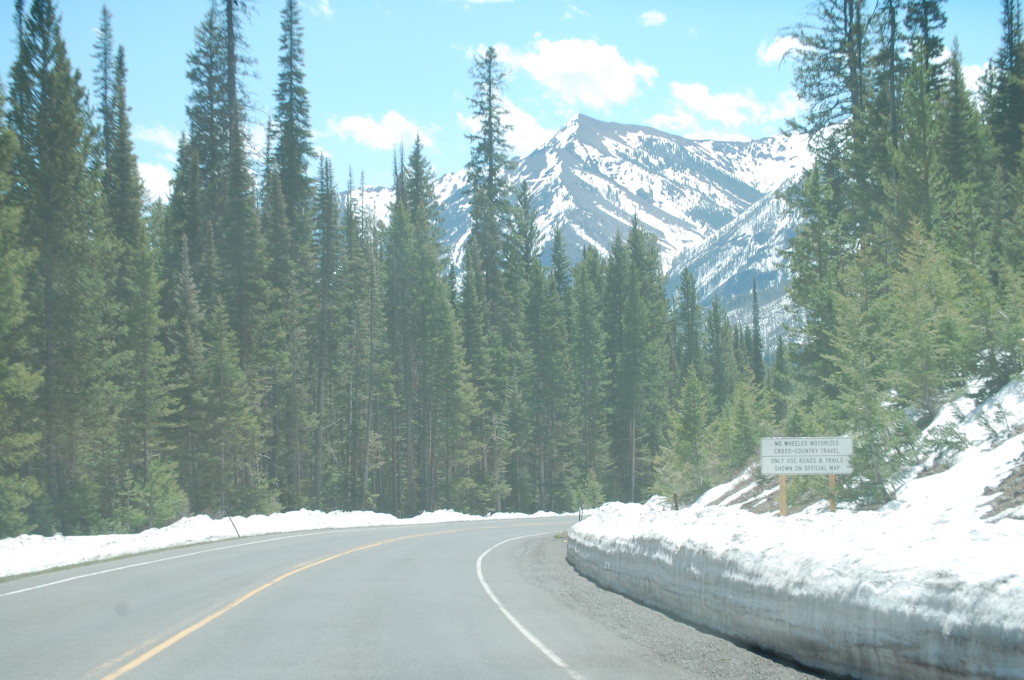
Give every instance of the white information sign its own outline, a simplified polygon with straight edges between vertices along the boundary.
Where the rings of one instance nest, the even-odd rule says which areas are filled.
[[[777,437],[761,439],[761,470],[763,475],[805,475],[828,474],[853,474],[851,459],[853,451],[853,443],[851,437]]]

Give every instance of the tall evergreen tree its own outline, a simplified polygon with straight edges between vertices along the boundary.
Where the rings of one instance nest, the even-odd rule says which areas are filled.
[[[795,63],[795,83],[800,99],[809,105],[805,122],[794,126],[815,135],[835,125],[842,124],[861,113],[868,93],[868,24],[863,0],[821,0],[814,5],[816,23],[799,25],[793,34],[804,47],[794,53]]]
[[[675,360],[679,377],[683,377],[690,372],[702,372],[704,368],[703,351],[703,309],[699,302],[695,280],[689,269],[685,269],[681,275],[673,312],[674,326],[672,336],[674,338]]]
[[[765,352],[761,327],[761,316],[756,278],[755,277],[752,289],[752,316],[751,329],[752,333],[750,359],[754,381],[758,384],[764,383],[765,369],[764,356]]]
[[[274,93],[275,102],[274,127],[276,145],[273,154],[280,178],[282,191],[287,209],[287,218],[291,229],[290,248],[300,252],[307,250],[310,235],[309,218],[312,184],[308,176],[309,161],[313,156],[309,95],[305,85],[303,37],[299,6],[295,0],[287,0],[281,12],[281,28],[278,83]]]
[[[18,148],[14,133],[0,121],[0,537],[14,536],[35,528],[26,510],[41,495],[37,477],[39,432],[31,423],[31,407],[43,378],[40,372],[31,366],[25,330],[29,309],[26,298],[28,277],[36,253],[25,247],[21,231],[21,210],[13,204],[11,195],[12,185],[11,166]],[[6,98],[0,92],[0,111]]]
[[[94,146],[84,91],[68,58],[55,9],[50,0],[34,0],[27,12],[18,4],[18,57],[11,71],[9,124],[21,142],[14,166],[15,186],[13,201],[23,209],[23,246],[39,253],[29,274],[29,342],[36,350],[33,366],[44,378],[36,413],[42,428],[41,448],[50,508],[39,507],[39,519],[44,530],[87,531],[98,526],[98,481],[93,474],[108,449],[110,433],[116,431],[118,399],[110,400],[112,385],[108,374],[112,312],[107,264],[116,257],[116,248],[103,207],[101,186],[91,158]]]
[[[935,93],[942,84],[943,71],[941,59],[945,50],[941,33],[948,22],[942,7],[945,0],[908,0],[904,22],[907,30],[910,52],[922,55],[922,62],[927,65],[926,81],[928,89]]]
[[[330,160],[320,157],[314,213],[314,236],[316,263],[316,311],[311,339],[314,388],[314,427],[311,495],[314,507],[324,508],[324,477],[325,467],[336,451],[341,393],[339,387],[338,343],[341,332],[342,301],[346,294],[340,284],[341,265],[340,212],[337,189]]]
[[[114,296],[120,306],[123,328],[117,348],[123,362],[115,378],[126,400],[118,435],[118,447],[122,457],[117,464],[124,474],[110,490],[114,493],[107,502],[113,515],[121,515],[121,524],[133,529],[163,524],[177,519],[187,511],[186,499],[174,480],[175,466],[161,456],[165,447],[164,430],[174,407],[169,390],[170,363],[160,339],[163,327],[159,318],[159,283],[155,258],[143,218],[143,187],[131,141],[126,92],[126,70],[124,50],[119,47],[114,62],[112,85],[108,103],[109,113],[101,131],[106,152],[103,184],[108,215],[119,247]]]
[[[1021,153],[1024,148],[1024,133],[1021,128],[1024,123],[1024,23],[1020,0],[1002,0],[1002,34],[999,49],[984,75],[981,90],[984,119],[991,129],[997,149],[999,162],[1004,171],[1010,174],[1015,173],[1019,167]]]
[[[587,247],[573,270],[574,285],[571,291],[571,325],[572,367],[575,373],[574,388],[579,400],[579,474],[575,481],[573,492],[576,507],[588,507],[604,501],[606,476],[609,467],[608,410],[607,390],[609,385],[607,337],[603,317],[603,305],[606,262],[595,250]]]
[[[97,35],[93,56],[97,61],[94,93],[97,100],[97,111],[101,136],[101,151],[103,162],[106,162],[111,150],[109,144],[113,137],[108,128],[112,127],[114,114],[112,101],[115,95],[115,54],[112,24],[112,15],[105,4],[101,10],[100,25]]]
[[[417,138],[407,165],[396,172],[396,200],[384,239],[384,262],[386,293],[385,313],[396,385],[396,402],[391,425],[396,442],[392,465],[399,483],[397,507],[405,515],[435,508],[438,503],[451,498],[449,483],[455,465],[464,466],[467,453],[465,428],[472,408],[459,332],[450,299],[439,241],[439,213],[434,188],[434,178],[421,141]],[[451,419],[451,427],[446,427],[446,419]]]
[[[519,392],[525,378],[521,370],[509,374],[521,356],[522,343],[506,346],[507,341],[518,337],[520,316],[510,320],[501,318],[506,310],[503,304],[520,300],[517,296],[507,297],[503,290],[506,279],[504,271],[506,247],[505,236],[511,216],[510,189],[507,173],[512,166],[502,94],[506,74],[492,46],[476,57],[471,71],[474,93],[469,99],[471,112],[480,130],[469,135],[471,150],[467,170],[469,183],[471,231],[465,250],[461,317],[473,383],[481,397],[482,410],[476,421],[475,434],[482,443],[478,482],[485,491],[491,509],[500,510],[509,488],[506,476],[513,442],[509,431],[511,414],[505,410]]]
[[[653,237],[641,228],[638,219],[634,216],[626,242],[613,244],[609,260],[605,313],[610,316],[608,339],[611,358],[611,433],[613,450],[618,452],[617,464],[623,495],[632,501],[651,484],[654,460],[664,442],[667,409],[669,361],[668,356],[668,309],[657,244]]]
[[[512,166],[510,145],[506,138],[510,127],[504,119],[508,112],[502,101],[502,94],[507,73],[498,61],[496,49],[489,47],[483,55],[475,56],[472,71],[474,93],[469,100],[472,115],[480,130],[468,136],[472,148],[467,170],[470,192],[470,211],[473,246],[478,252],[483,277],[485,298],[492,302],[498,300],[501,272],[502,233],[511,210],[510,197],[512,192],[506,175]]]

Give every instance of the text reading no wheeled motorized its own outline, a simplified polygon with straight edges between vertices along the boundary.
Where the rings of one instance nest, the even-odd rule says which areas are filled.
[[[761,460],[762,474],[771,475],[852,474],[851,458],[853,450],[852,439],[848,437],[778,437],[776,438],[762,438],[761,443]]]

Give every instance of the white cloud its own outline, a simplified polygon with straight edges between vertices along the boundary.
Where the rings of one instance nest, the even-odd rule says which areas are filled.
[[[615,45],[601,45],[595,41],[575,38],[553,41],[539,37],[530,51],[517,52],[506,45],[496,45],[499,58],[513,69],[522,69],[547,88],[550,94],[570,106],[580,104],[601,110],[612,104],[624,103],[638,94],[640,83],[652,84],[658,73],[656,68],[639,61],[630,63],[622,56]]]
[[[679,133],[691,138],[724,139],[750,139],[744,131],[752,129],[759,134],[767,127],[781,127],[785,120],[796,116],[803,110],[803,105],[793,90],[779,94],[774,102],[766,103],[760,101],[751,93],[712,93],[708,87],[701,83],[684,83],[672,82],[671,88],[677,104],[672,112],[657,114],[648,120],[651,125],[660,129]],[[708,124],[725,130],[713,131],[706,127]]]
[[[640,16],[643,26],[648,27],[658,26],[667,22],[667,16],[663,12],[655,10],[651,10],[643,13]]]
[[[763,62],[769,64],[779,63],[788,52],[799,49],[803,46],[795,36],[777,36],[771,44],[762,43],[757,50],[758,58]]]
[[[699,83],[683,83],[673,82],[671,86],[674,97],[687,109],[695,112],[705,118],[722,123],[729,127],[738,127],[749,120],[749,112],[755,107],[755,102],[747,95],[736,93],[713,94],[706,85]]]
[[[563,15],[563,20],[571,20],[578,17],[585,17],[590,16],[590,13],[580,8],[573,4],[569,4],[566,9],[565,13]]]
[[[987,61],[986,64],[978,65],[962,65],[962,70],[966,87],[972,92],[977,93],[979,90],[980,81],[988,67]]]
[[[156,199],[168,200],[170,193],[170,183],[173,177],[172,171],[167,167],[162,165],[142,162],[138,165],[139,173],[144,185],[151,198]]]
[[[418,134],[424,146],[429,147],[433,145],[432,140],[415,124],[394,110],[388,112],[378,121],[370,117],[358,116],[351,116],[339,119],[331,118],[327,124],[329,131],[344,139],[351,139],[357,143],[371,148],[385,150],[392,149],[402,143],[411,144]]]
[[[558,131],[547,129],[540,125],[533,116],[507,100],[505,100],[504,105],[508,112],[505,122],[511,126],[508,136],[508,142],[512,146],[514,155],[523,156],[535,150],[547,142]]]
[[[171,153],[171,159],[176,154],[179,140],[179,135],[161,124],[154,127],[137,127],[133,128],[133,135],[136,140],[154,144]]]
[[[650,125],[660,130],[678,132],[685,132],[696,127],[697,121],[695,116],[677,107],[671,114],[666,114],[660,113],[653,116],[647,121]]]
[[[965,85],[970,92],[977,93],[980,83],[982,77],[989,66],[989,62],[980,65],[974,64],[965,64],[961,63],[961,69]],[[935,59],[934,64],[947,64],[952,57],[952,52],[949,47],[944,47],[941,55]]]
[[[533,116],[504,97],[501,103],[508,113],[502,121],[510,127],[507,136],[507,140],[512,149],[513,156],[521,157],[527,155],[547,142],[557,131],[544,128]],[[468,134],[477,134],[480,129],[479,120],[459,112],[456,114],[458,127]]]
[[[331,0],[315,0],[308,5],[311,12],[314,16],[321,16],[330,19],[334,17],[334,10],[330,5]]]

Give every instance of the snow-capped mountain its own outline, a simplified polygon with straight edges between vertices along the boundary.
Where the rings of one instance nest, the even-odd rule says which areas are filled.
[[[804,139],[776,137],[750,142],[693,141],[644,126],[604,122],[579,114],[543,146],[520,160],[511,180],[515,186],[526,181],[538,210],[538,227],[545,242],[561,227],[572,260],[588,245],[605,252],[617,233],[625,234],[635,213],[642,225],[656,235],[661,246],[663,267],[667,273],[678,256],[701,244],[806,167],[809,157]],[[443,178],[440,183],[445,234],[457,262],[461,260],[461,247],[470,229],[464,173]]]
[[[578,258],[584,247],[593,247],[606,254],[617,233],[626,234],[634,214],[659,240],[664,271],[670,275],[670,291],[685,266],[698,278],[698,289],[708,298],[717,293],[729,310],[747,303],[755,273],[766,326],[778,324],[767,304],[782,297],[784,286],[775,267],[777,252],[792,231],[792,217],[786,216],[774,192],[809,166],[812,160],[805,138],[778,136],[747,142],[701,141],[687,139],[644,126],[605,122],[580,114],[542,146],[520,160],[510,179],[514,186],[526,181],[538,212],[538,227],[545,245],[557,229],[562,229],[570,260]],[[470,227],[466,174],[462,171],[440,177],[437,190],[443,221],[444,241],[458,265]],[[394,198],[389,190],[368,189],[364,199],[379,212]]]
[[[796,218],[786,207],[782,199],[773,193],[763,197],[731,222],[710,236],[701,244],[680,254],[669,269],[669,289],[674,291],[685,268],[694,276],[698,292],[703,295],[702,301],[707,304],[717,295],[734,320],[748,325],[752,319],[752,289],[756,280],[763,334],[773,337],[786,320],[785,303],[786,277],[780,268],[779,251],[785,247],[795,228]]]

